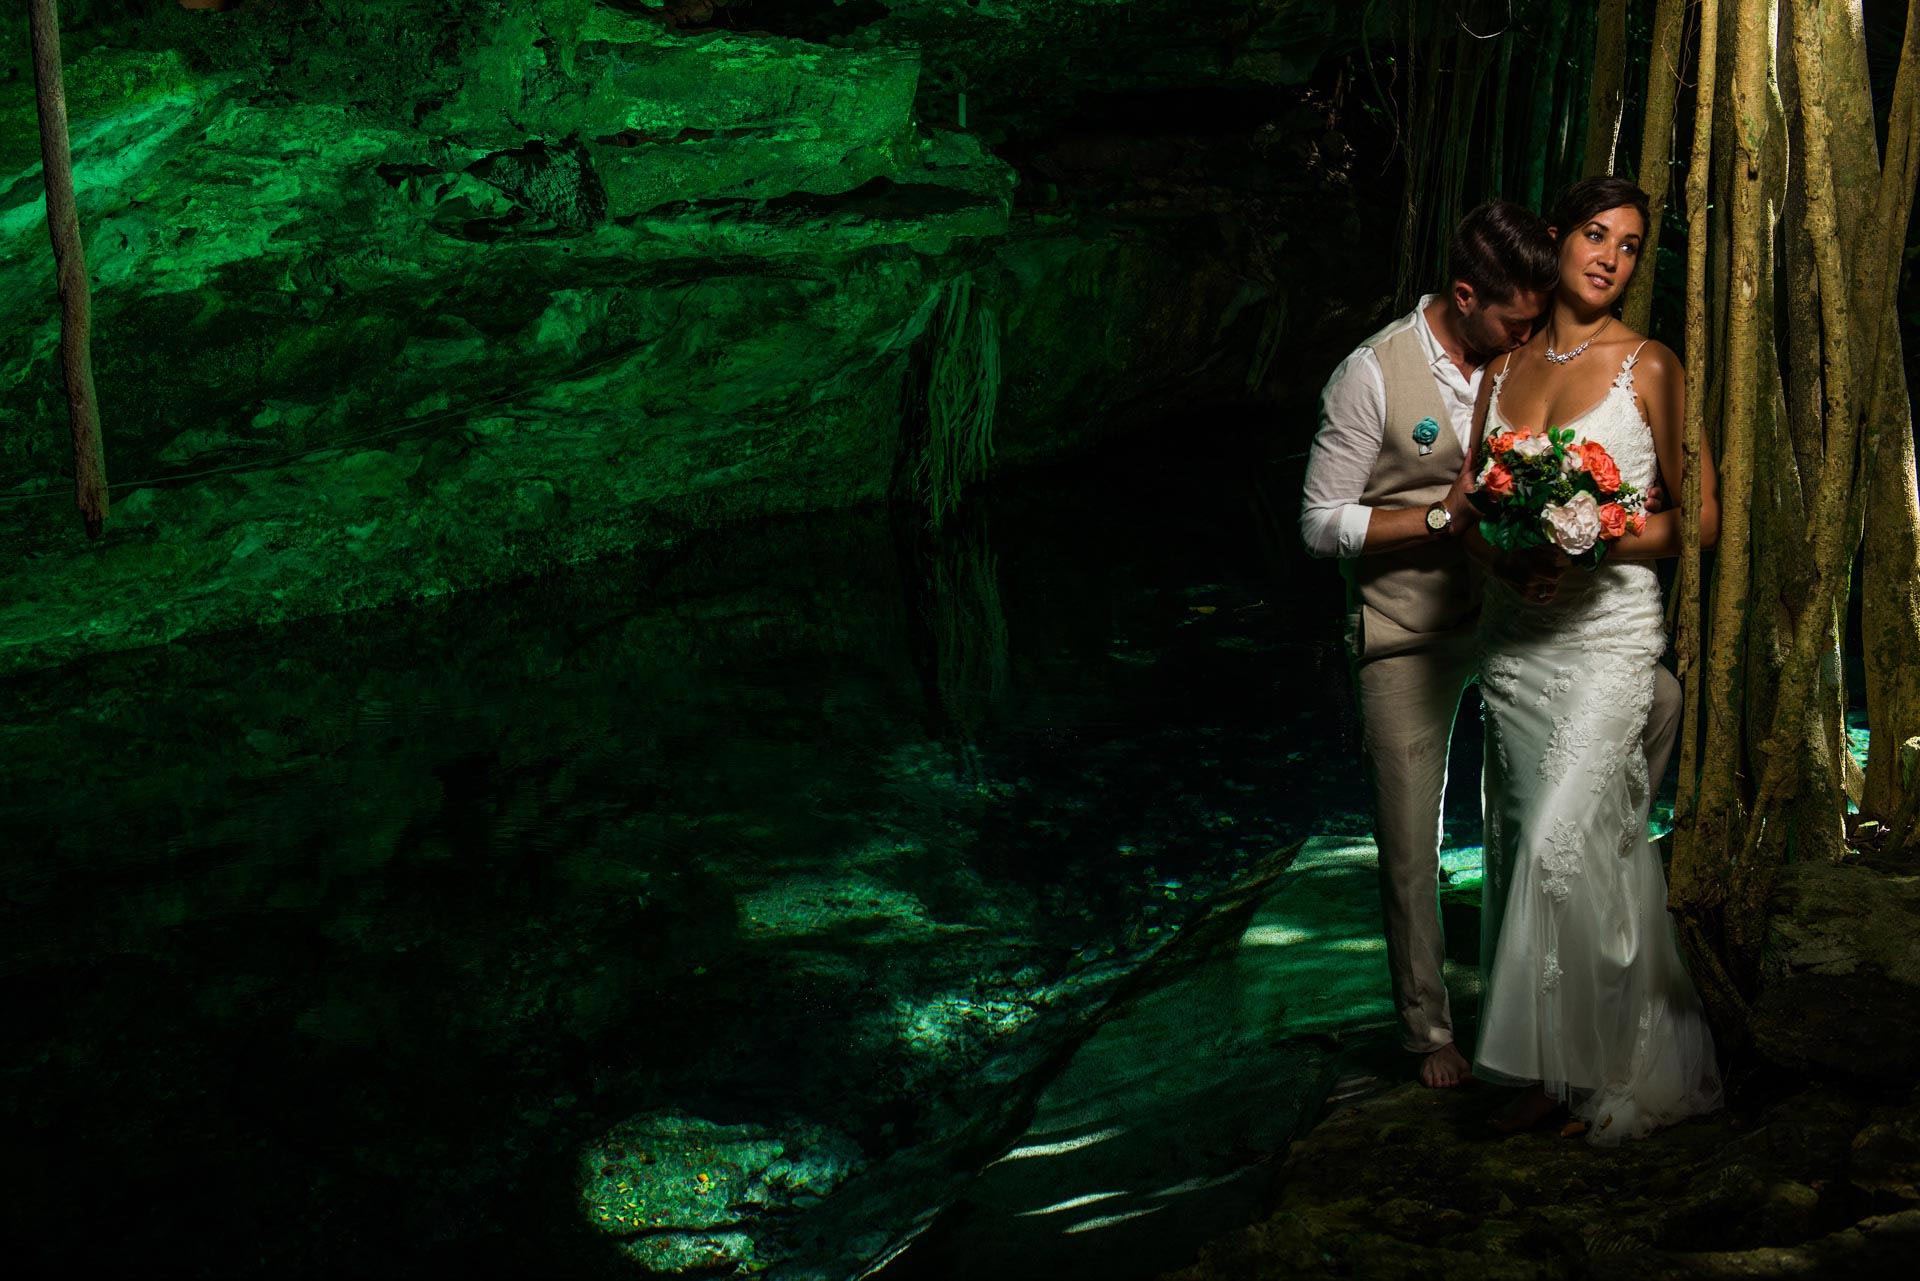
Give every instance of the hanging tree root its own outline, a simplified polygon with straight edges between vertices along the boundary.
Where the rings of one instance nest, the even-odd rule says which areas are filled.
[[[54,251],[61,312],[61,364],[67,389],[75,465],[76,501],[89,537],[100,537],[109,511],[103,451],[90,355],[90,294],[74,192],[56,0],[29,0],[29,16],[49,232]]]
[[[994,451],[993,435],[1001,376],[999,324],[993,311],[977,301],[971,277],[963,274],[950,281],[929,334],[932,347],[927,380],[928,433],[914,471],[914,490],[929,514],[929,523],[937,529],[957,509],[964,488],[985,475]]]

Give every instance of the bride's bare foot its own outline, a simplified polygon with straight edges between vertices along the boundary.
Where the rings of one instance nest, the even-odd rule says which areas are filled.
[[[1522,1090],[1493,1113],[1488,1120],[1489,1127],[1499,1134],[1508,1135],[1534,1128],[1556,1114],[1561,1106],[1537,1084]]]
[[[1471,1068],[1454,1044],[1448,1043],[1426,1055],[1421,1065],[1420,1076],[1424,1085],[1433,1088],[1451,1088],[1461,1084],[1471,1077]]]

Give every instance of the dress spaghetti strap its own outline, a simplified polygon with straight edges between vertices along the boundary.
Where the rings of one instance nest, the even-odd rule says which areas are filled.
[[[1623,360],[1619,373],[1614,381],[1614,386],[1630,390],[1633,386],[1634,382],[1633,370],[1638,360],[1641,351],[1650,339],[1643,338],[1642,342]]]

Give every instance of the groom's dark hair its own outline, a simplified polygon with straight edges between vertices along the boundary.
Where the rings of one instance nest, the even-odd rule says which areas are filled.
[[[1463,281],[1472,287],[1476,296],[1489,303],[1508,303],[1520,292],[1550,292],[1558,282],[1558,253],[1545,220],[1523,207],[1505,200],[1494,200],[1469,211],[1456,227],[1449,245],[1449,282]]]

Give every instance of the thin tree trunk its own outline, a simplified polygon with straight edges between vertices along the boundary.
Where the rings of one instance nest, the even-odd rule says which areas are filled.
[[[75,464],[76,501],[89,537],[99,538],[109,511],[102,442],[90,356],[90,294],[73,184],[56,0],[29,0],[29,16],[49,232],[54,251],[62,321],[61,364],[67,390]]]
[[[1725,901],[1724,937],[1746,936],[1745,904],[1726,900],[1732,852],[1740,847],[1745,830],[1747,801],[1742,748],[1746,740],[1745,687],[1739,679],[1753,604],[1751,555],[1755,430],[1760,382],[1762,324],[1759,308],[1767,213],[1764,166],[1769,118],[1770,5],[1758,0],[1736,0],[1731,82],[1734,148],[1731,189],[1722,196],[1730,203],[1730,291],[1726,341],[1725,404],[1720,461],[1721,520],[1708,638],[1705,745],[1695,824],[1699,865],[1688,869],[1693,876],[1719,887],[1708,899]],[[1735,984],[1745,987],[1744,966],[1736,965]]]
[[[1655,289],[1660,235],[1671,179],[1671,151],[1675,104],[1681,75],[1682,47],[1687,0],[1658,0],[1654,20],[1637,182],[1649,194],[1649,221],[1636,272],[1628,290],[1623,315],[1624,324],[1643,333],[1648,332]]]
[[[1710,363],[1707,306],[1710,177],[1718,66],[1718,0],[1700,0],[1701,14],[1694,127],[1686,183],[1688,218],[1686,302],[1686,383],[1683,446],[1682,511],[1697,512],[1703,499],[1702,472],[1706,436],[1707,374]],[[1719,905],[1724,888],[1715,851],[1703,841],[1700,825],[1701,733],[1706,677],[1702,631],[1702,550],[1698,520],[1683,521],[1676,648],[1685,709],[1680,746],[1680,768],[1675,810],[1676,838],[1670,889],[1671,902],[1690,920]],[[1702,952],[1695,939],[1690,949],[1698,957]]]
[[[1489,151],[1492,166],[1487,190],[1497,197],[1508,197],[1506,182],[1507,165],[1505,153],[1507,145],[1506,121],[1515,34],[1510,28],[1501,38],[1491,128],[1491,145]]]
[[[1613,174],[1623,108],[1626,55],[1626,0],[1600,0],[1595,14],[1593,47],[1582,166],[1583,176]]]
[[[1863,811],[1889,817],[1911,815],[1900,763],[1901,745],[1920,730],[1920,570],[1920,495],[1916,495],[1916,461],[1905,376],[1900,363],[1893,292],[1904,237],[1920,176],[1920,0],[1908,0],[1905,36],[1889,114],[1888,139],[1870,231],[1862,236],[1856,275],[1868,294],[1866,314],[1878,321],[1878,341],[1871,344],[1866,424],[1868,481],[1863,566],[1863,640],[1867,663],[1868,722],[1872,730]],[[1891,834],[1896,842],[1913,840],[1913,829]]]

